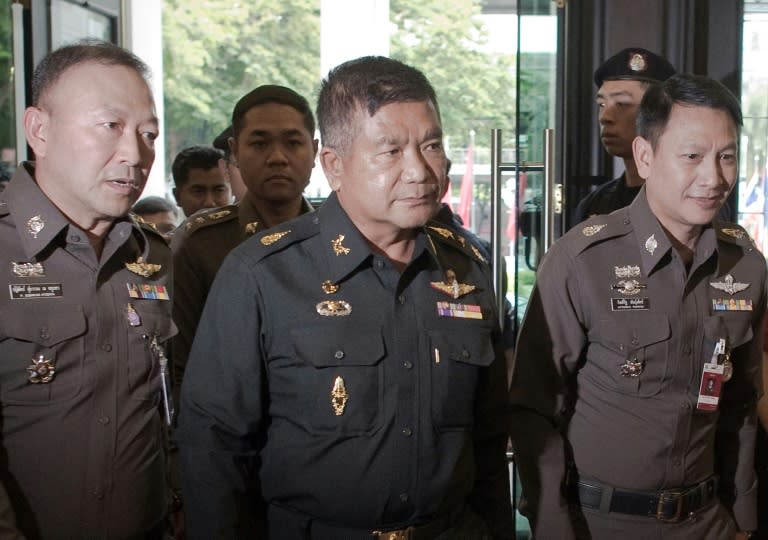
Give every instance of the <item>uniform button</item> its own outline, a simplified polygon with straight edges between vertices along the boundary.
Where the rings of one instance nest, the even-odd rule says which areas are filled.
[[[686,402],[682,404],[683,409],[688,410],[692,407],[691,406],[689,402]]]
[[[467,359],[471,356],[470,352],[465,349],[463,349],[461,354],[462,358]]]
[[[406,427],[402,429],[402,434],[407,437],[410,437],[412,434],[412,429],[408,427]]]
[[[344,351],[340,350],[337,350],[334,354],[334,358],[339,359],[340,359],[344,358],[345,354]]]
[[[106,425],[109,424],[110,420],[111,419],[107,416],[103,416],[98,419],[98,422],[102,424],[102,425]]]
[[[680,467],[681,466],[681,462],[680,460],[676,460],[674,463],[675,468],[676,467]]]
[[[409,361],[405,361],[404,360],[403,365],[406,369],[412,369],[413,365],[413,363]]]
[[[376,263],[376,267],[380,269],[382,269],[384,266],[384,262],[381,260],[377,260]]]
[[[94,489],[92,493],[93,497],[99,500],[103,499],[104,496],[102,490],[98,489]]]
[[[40,332],[39,335],[42,340],[49,340],[51,337],[49,332],[48,327],[44,326],[40,328]]]
[[[407,493],[401,493],[399,497],[402,503],[407,503],[409,499],[409,497]]]
[[[108,344],[102,344],[102,349],[107,352],[111,352],[112,348],[111,344],[106,343]]]
[[[404,295],[399,295],[398,297],[398,301],[401,305],[405,303],[406,300]]]
[[[74,242],[80,242],[81,239],[80,236],[76,235],[72,235],[70,238],[71,241]]]

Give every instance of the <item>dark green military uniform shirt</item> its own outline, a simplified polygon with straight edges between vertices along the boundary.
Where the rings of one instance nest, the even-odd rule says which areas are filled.
[[[719,475],[721,506],[710,507],[695,519],[676,524],[660,523],[653,518],[584,511],[594,538],[616,537],[621,530],[624,538],[716,539],[730,537],[734,529],[751,530],[756,526],[754,451],[756,396],[760,393],[761,321],[765,310],[766,262],[741,226],[718,222],[702,230],[689,271],[649,208],[644,188],[630,206],[606,216],[597,216],[572,229],[545,255],[519,336],[511,394],[513,409],[512,434],[526,499],[541,538],[570,538],[573,532],[562,495],[567,452],[579,479],[631,490],[652,491],[693,486],[715,474]],[[733,379],[724,383],[717,412],[696,407],[705,363],[712,361],[715,344],[725,338],[733,366]],[[634,364],[641,371],[633,377],[627,369]]]
[[[238,493],[295,512],[299,516],[345,527],[373,530],[421,523],[467,504],[483,517],[499,538],[513,537],[505,446],[506,380],[494,299],[485,264],[473,253],[471,244],[442,222],[420,230],[412,260],[401,274],[384,256],[374,254],[333,195],[315,212],[272,229],[243,243],[230,254],[217,276],[203,314],[183,385],[179,433],[187,524],[193,538],[233,537],[233,509]],[[446,287],[447,274],[457,278]]]
[[[105,239],[101,259],[97,258],[85,232],[69,222],[31,179],[32,164],[20,165],[8,187],[0,195],[0,277],[6,288],[0,299],[0,401],[2,405],[2,461],[0,477],[22,533],[29,539],[139,539],[164,517],[164,473],[158,404],[159,366],[149,347],[153,335],[161,342],[173,333],[168,285],[171,273],[171,253],[161,236],[127,218],[117,220]],[[0,538],[12,538],[6,514],[0,522]],[[139,267],[151,275],[141,276],[125,266],[139,260]],[[45,381],[51,368],[56,369],[52,379]]]
[[[173,350],[172,357],[175,389],[179,388],[200,317],[216,273],[229,252],[246,239],[265,228],[263,220],[248,196],[237,204],[199,212],[185,220],[172,237],[171,243],[174,259],[174,320],[178,328],[178,334],[173,340]],[[303,198],[300,213],[312,211],[311,205]]]

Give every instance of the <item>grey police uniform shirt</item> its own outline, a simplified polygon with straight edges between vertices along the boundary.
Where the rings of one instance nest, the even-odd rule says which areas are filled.
[[[719,475],[720,499],[742,531],[756,527],[755,480],[753,465],[756,396],[760,394],[761,322],[765,309],[766,264],[744,230],[739,225],[716,222],[702,231],[689,272],[652,213],[643,188],[631,206],[608,215],[594,217],[571,230],[550,249],[542,263],[517,344],[517,356],[511,391],[513,444],[520,469],[527,512],[538,525],[539,538],[568,538],[571,525],[562,493],[567,461],[573,463],[572,476],[626,489],[653,491],[695,485],[715,474]],[[717,412],[698,410],[697,399],[704,363],[711,361],[716,341],[726,338],[733,365],[733,378],[724,384]],[[719,538],[706,530],[723,530],[723,512],[712,511],[714,522],[695,521],[667,527],[662,537],[656,520],[640,516],[624,527],[631,538]],[[621,371],[631,362],[642,365],[639,377],[624,376]],[[622,520],[622,516],[603,514],[605,519]],[[593,522],[601,518],[584,511]],[[697,526],[699,533],[685,533]]]
[[[6,493],[0,496],[0,508],[11,509],[25,538],[65,539],[82,538],[121,539],[140,538],[163,518],[166,505],[160,417],[158,410],[159,366],[149,349],[152,335],[162,342],[173,333],[168,285],[171,272],[171,253],[161,236],[127,218],[117,220],[105,239],[102,256],[99,261],[84,231],[69,223],[32,180],[33,164],[20,165],[7,188],[0,195],[0,252],[3,260],[0,276],[7,288],[0,298],[0,401],[2,405],[2,456],[0,478]],[[158,267],[149,277],[139,276],[125,266],[140,259]],[[0,538],[14,538],[11,512],[0,514]],[[51,365],[56,370],[52,378],[45,383]],[[32,371],[34,359],[40,360],[37,372]]]
[[[218,270],[228,253],[246,239],[265,228],[262,218],[248,195],[237,204],[198,212],[183,222],[171,238],[171,245],[174,256],[174,320],[178,327],[178,334],[174,337],[172,354],[174,387],[179,389],[197,327],[207,296]],[[313,207],[303,198],[300,213],[311,212]]]
[[[291,510],[308,519],[369,530],[421,523],[466,504],[477,511],[500,538],[513,537],[505,446],[506,392],[504,357],[500,345],[498,318],[485,264],[474,253],[469,243],[443,223],[419,230],[413,260],[401,274],[384,256],[374,255],[333,194],[317,211],[264,232],[233,250],[218,273],[200,323],[183,384],[178,436],[187,522],[192,538],[231,537],[235,526],[233,512],[238,493]],[[459,298],[444,286],[449,269],[455,273]]]

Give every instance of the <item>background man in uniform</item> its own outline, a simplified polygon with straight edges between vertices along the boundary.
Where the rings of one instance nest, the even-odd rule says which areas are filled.
[[[223,153],[215,148],[200,146],[192,146],[184,149],[177,154],[172,165],[172,174],[175,186],[173,190],[173,194],[177,203],[182,209],[186,217],[190,217],[199,210],[224,206],[233,203],[233,197],[229,179],[223,175],[219,168],[219,162],[223,157]]]
[[[171,274],[171,254],[162,236],[126,216],[142,191],[154,159],[158,125],[145,65],[132,54],[108,43],[90,42],[61,48],[45,57],[33,74],[32,103],[22,118],[27,140],[37,160],[20,165],[0,198],[0,275],[10,291],[0,298],[0,400],[2,404],[2,493],[0,497],[0,536],[4,539],[161,539],[166,505],[160,417],[158,407],[160,361],[157,346],[173,332],[168,286]]]
[[[703,77],[680,75],[648,90],[638,112],[638,135],[633,146],[638,171],[646,184],[632,204],[610,215],[594,217],[567,233],[545,256],[519,337],[511,393],[513,409],[512,436],[527,506],[536,538],[730,539],[756,529],[756,489],[753,462],[762,342],[761,321],[765,310],[766,270],[764,259],[741,226],[713,220],[736,182],[741,112],[736,98],[721,84]],[[711,376],[722,381],[717,398],[700,394],[701,383]]]
[[[238,508],[265,508],[266,518],[256,520],[269,539],[392,538],[513,538],[505,446],[505,370],[496,310],[485,263],[452,224],[429,221],[439,208],[445,163],[440,116],[434,90],[420,71],[388,58],[366,57],[337,66],[322,84],[317,108],[323,142],[321,161],[334,192],[318,211],[265,232],[234,250],[220,271],[206,305],[182,391],[179,440],[188,524],[193,538],[234,537],[239,497],[249,500]]]
[[[644,181],[637,171],[632,152],[632,144],[636,134],[635,117],[640,101],[651,83],[663,81],[674,74],[675,70],[667,60],[643,48],[627,48],[612,56],[595,71],[594,78],[598,91],[596,100],[599,108],[598,117],[602,143],[608,153],[623,160],[625,171],[621,176],[600,186],[581,200],[575,210],[573,223],[577,224],[593,215],[606,214],[630,204],[639,191]]]
[[[307,100],[289,88],[266,84],[255,89],[240,99],[234,108],[232,118],[233,136],[230,140],[231,158],[241,173],[248,190],[244,198],[236,204],[200,213],[188,219],[174,234],[171,244],[174,254],[174,318],[180,330],[173,343],[174,382],[178,390],[200,316],[213,280],[226,255],[236,246],[257,232],[282,223],[312,209],[302,194],[309,181],[319,142],[313,138],[316,124]]]
[[[131,212],[142,219],[147,223],[154,226],[155,229],[167,239],[176,227],[177,219],[177,208],[165,198],[157,196],[149,196],[141,199],[132,207]]]

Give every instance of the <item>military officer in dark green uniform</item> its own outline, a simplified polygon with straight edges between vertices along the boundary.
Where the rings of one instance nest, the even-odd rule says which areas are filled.
[[[108,43],[88,42],[60,48],[43,59],[33,75],[33,99],[23,118],[27,141],[35,154],[35,161],[21,164],[0,197],[0,278],[4,283],[0,304],[0,446],[0,539],[68,539],[161,540],[166,509],[160,406],[162,397],[169,397],[162,344],[173,332],[170,295],[171,252],[160,234],[127,215],[144,188],[155,154],[154,141],[159,131],[152,94],[146,80],[147,68],[135,55]]]
[[[237,166],[248,189],[245,197],[236,204],[197,213],[181,225],[172,238],[171,245],[174,254],[175,272],[174,319],[180,330],[173,342],[174,383],[179,387],[200,316],[213,280],[226,255],[236,246],[257,232],[279,224],[311,210],[311,206],[302,196],[314,166],[318,142],[314,138],[315,120],[307,100],[289,88],[266,84],[255,89],[240,99],[234,108],[232,117],[233,135],[230,139],[231,157]]]
[[[624,49],[606,60],[594,73],[594,82],[598,89],[596,100],[599,109],[598,116],[602,144],[608,153],[623,160],[625,171],[616,179],[606,182],[578,202],[572,223],[577,224],[593,215],[606,214],[630,204],[643,184],[643,179],[637,172],[632,153],[632,142],[635,136],[635,116],[642,97],[650,84],[663,81],[675,73],[673,66],[664,58],[646,49],[634,47]]]
[[[718,82],[700,76],[678,75],[646,91],[638,113],[638,136],[632,144],[638,171],[646,182],[632,205],[608,215],[594,217],[568,232],[545,256],[519,337],[511,391],[513,443],[523,486],[525,506],[537,539],[660,539],[713,540],[744,538],[756,528],[756,483],[753,465],[757,400],[761,393],[762,320],[766,302],[766,261],[739,225],[718,221],[715,216],[736,183],[741,113],[737,99]]]
[[[206,304],[183,385],[179,435],[188,529],[191,539],[232,538],[243,523],[249,522],[259,530],[251,537],[277,539],[477,539],[514,537],[505,451],[506,380],[498,317],[486,261],[472,243],[450,224],[431,221],[439,207],[445,163],[440,116],[434,90],[422,73],[397,61],[381,57],[365,57],[337,66],[322,84],[317,110],[323,142],[321,161],[334,193],[317,211],[260,234],[232,251],[220,270]]]

